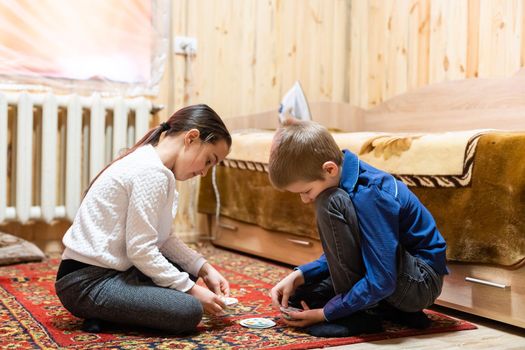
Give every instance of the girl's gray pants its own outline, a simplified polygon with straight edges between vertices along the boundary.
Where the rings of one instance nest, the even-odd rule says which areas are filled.
[[[151,279],[134,267],[123,272],[94,266],[90,266],[72,272],[59,279],[55,284],[56,292],[64,307],[76,317],[87,319],[97,319],[119,324],[151,328],[165,331],[174,334],[193,332],[203,316],[202,304],[194,297],[184,292],[155,285]]]

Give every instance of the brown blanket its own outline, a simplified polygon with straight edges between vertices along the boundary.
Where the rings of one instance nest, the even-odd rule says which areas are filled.
[[[472,174],[466,187],[410,187],[433,214],[448,245],[447,255],[449,260],[454,261],[494,264],[512,267],[516,267],[525,262],[525,133],[490,132],[481,136],[477,142],[477,150],[473,158]],[[252,165],[250,170],[244,164],[240,167],[220,166],[217,172],[217,181],[221,197],[221,214],[239,220],[259,225],[264,228],[317,238],[313,206],[303,204],[297,195],[276,191],[270,185],[266,173]],[[215,200],[210,175],[202,179],[199,201],[199,211],[212,214],[215,212]]]

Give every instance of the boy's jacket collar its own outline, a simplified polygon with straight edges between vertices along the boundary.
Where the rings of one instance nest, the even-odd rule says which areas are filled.
[[[343,156],[342,173],[340,183],[340,187],[345,189],[349,192],[353,191],[358,179],[359,173],[359,160],[358,156],[346,149],[343,152],[344,158]]]

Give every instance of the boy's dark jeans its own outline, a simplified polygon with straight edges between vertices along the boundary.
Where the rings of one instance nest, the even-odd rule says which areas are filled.
[[[292,301],[304,300],[317,305],[308,305],[312,308],[322,308],[334,295],[348,292],[356,282],[360,280],[365,274],[365,269],[361,254],[360,232],[356,212],[350,197],[344,190],[337,188],[330,188],[319,194],[315,202],[319,234],[328,263],[330,274],[329,280],[321,281],[312,285],[305,285],[297,289]],[[440,295],[443,282],[443,276],[439,275],[424,261],[401,249],[399,253],[398,266],[398,277],[395,291],[384,300],[400,311],[413,312],[419,311],[433,304],[435,300]]]

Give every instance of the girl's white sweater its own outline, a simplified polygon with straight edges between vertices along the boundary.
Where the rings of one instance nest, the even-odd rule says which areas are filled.
[[[153,146],[147,145],[140,148],[108,167],[93,184],[82,202],[72,225],[63,238],[65,248],[62,259],[72,259],[96,266],[122,271],[134,266],[153,280],[155,284],[187,292],[195,283],[189,279],[188,273],[179,271],[167,259],[177,263],[187,272],[196,275],[206,260],[174,235],[170,235],[172,223],[176,212],[178,201],[174,175],[161,161]]]

